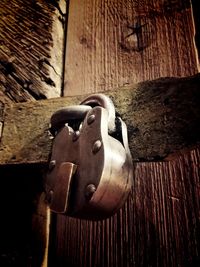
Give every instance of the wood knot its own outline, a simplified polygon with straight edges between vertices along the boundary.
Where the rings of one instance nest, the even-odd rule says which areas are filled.
[[[149,46],[151,42],[150,43],[149,24],[147,23],[143,23],[137,22],[133,25],[129,26],[125,26],[122,35],[122,39],[120,43],[120,46],[124,51],[129,52],[133,51],[136,52],[140,52],[142,51]]]
[[[79,40],[80,40],[80,44],[81,44],[86,47],[86,48],[91,49],[92,46],[89,40],[87,40],[89,39],[84,36],[81,36]]]

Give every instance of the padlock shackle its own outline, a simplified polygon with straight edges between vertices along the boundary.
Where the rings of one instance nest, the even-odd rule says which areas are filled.
[[[92,107],[99,106],[100,106],[104,108],[108,111],[108,130],[110,134],[114,132],[115,132],[116,129],[115,118],[116,117],[114,104],[113,103],[111,99],[107,96],[103,94],[94,94],[90,96],[89,96],[81,102],[81,105],[88,105]]]
[[[58,130],[62,128],[65,124],[66,123],[76,121],[80,121],[84,119],[89,110],[91,110],[93,107],[98,106],[102,107],[106,109],[108,113],[108,131],[110,135],[116,131],[116,123],[115,121],[116,117],[115,108],[113,103],[111,99],[107,96],[103,94],[93,94],[82,101],[80,105],[71,106],[60,109],[53,114],[50,121],[51,125],[50,131],[54,136]]]
[[[60,109],[53,114],[50,121],[51,126],[50,130],[53,135],[55,135],[56,130],[57,131],[65,125],[65,123],[71,122],[74,121],[82,121],[85,117],[88,112],[88,111],[92,109],[93,108],[87,105],[73,105],[75,106],[70,106]]]

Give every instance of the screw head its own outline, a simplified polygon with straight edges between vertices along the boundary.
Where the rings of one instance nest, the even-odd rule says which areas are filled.
[[[88,116],[87,121],[88,125],[92,124],[95,120],[95,116],[96,115],[92,114]]]
[[[74,134],[72,139],[75,143],[76,139],[77,141],[80,135],[80,131],[78,131],[74,132]]]
[[[88,199],[90,199],[95,192],[96,190],[96,186],[94,184],[91,184],[87,185],[85,192],[85,197]]]
[[[56,160],[51,160],[49,164],[49,171],[52,171],[56,164]]]
[[[94,154],[98,152],[100,149],[102,145],[102,142],[99,140],[95,141],[95,143],[93,145],[92,151]]]

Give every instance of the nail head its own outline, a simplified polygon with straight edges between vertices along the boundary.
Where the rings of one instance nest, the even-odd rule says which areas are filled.
[[[95,121],[95,116],[96,115],[92,114],[90,115],[89,115],[87,119],[87,123],[90,125],[91,124]]]
[[[52,171],[56,164],[56,160],[51,160],[49,164],[49,171]]]
[[[96,186],[94,184],[90,184],[86,187],[86,191],[85,194],[86,198],[91,198],[93,194],[94,194],[96,190]]]
[[[100,149],[102,145],[102,142],[99,140],[95,141],[95,143],[93,145],[92,151],[94,154],[98,152]]]
[[[72,138],[75,143],[76,139],[77,141],[80,135],[80,131],[75,131],[77,132],[74,132],[73,138]]]

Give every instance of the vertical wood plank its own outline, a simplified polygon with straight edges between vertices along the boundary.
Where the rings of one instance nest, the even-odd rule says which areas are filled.
[[[192,6],[193,15],[194,19],[195,29],[195,42],[197,50],[198,55],[198,59],[200,59],[200,19],[199,15],[200,9],[200,2],[197,0],[191,0]]]
[[[72,0],[69,5],[68,31],[67,36],[64,95],[75,95],[109,90],[121,86],[150,79],[154,79],[163,76],[185,76],[193,74],[197,72],[197,60],[194,45],[194,32],[192,14],[189,0],[185,1],[176,0],[170,1],[166,0],[122,1],[111,0],[107,1],[99,0],[92,1],[88,0]]]

